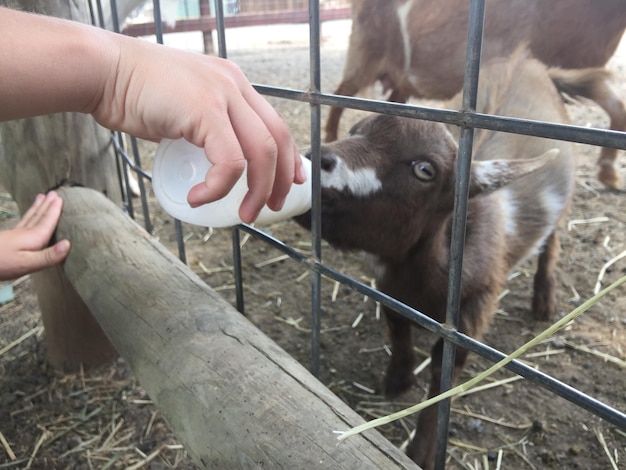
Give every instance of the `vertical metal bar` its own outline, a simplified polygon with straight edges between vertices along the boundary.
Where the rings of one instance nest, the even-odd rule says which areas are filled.
[[[160,5],[160,0],[153,0],[153,4],[155,31],[157,43],[163,44],[163,32]],[[175,218],[174,223],[176,238],[179,255],[179,259],[186,264],[186,251],[183,236],[182,224],[180,220],[176,219]]]
[[[311,104],[311,138],[312,172],[312,223],[311,227],[312,239],[312,253],[315,260],[321,261],[322,257],[321,248],[321,196],[320,173],[321,149],[321,106],[317,104]],[[319,0],[309,0],[309,18],[310,42],[309,46],[310,58],[310,92],[318,94],[321,90],[320,27],[320,19]],[[321,274],[313,271],[311,286],[312,290],[311,319],[311,347],[312,353],[311,372],[318,377],[320,366],[321,297]]]
[[[223,0],[215,0],[216,14],[216,23],[218,43],[218,55],[223,58],[227,58],[227,54],[225,34],[224,12],[223,5]]]
[[[118,146],[113,145],[114,149],[114,156],[117,175],[119,184],[120,184],[120,189],[122,201],[122,208],[124,212],[130,215],[128,208],[128,191],[127,178],[125,178],[124,167],[124,160],[119,151],[118,150]],[[117,139],[121,147],[121,139],[118,131],[111,131],[111,139]]]
[[[122,133],[118,131],[114,131],[112,137],[117,140],[120,151],[118,151],[118,147],[114,145],[116,162],[118,173],[118,178],[120,182],[122,194],[122,202],[126,213],[133,219],[135,218],[134,209],[132,198],[132,191],[130,186],[129,171],[129,164],[122,153],[126,151],[124,144],[124,139]]]
[[[233,257],[233,268],[235,281],[236,301],[236,308],[241,314],[245,315],[245,305],[243,287],[243,279],[242,260],[240,238],[240,232],[238,227],[233,227],[231,233],[231,238]],[[218,42],[218,53],[220,57],[227,58],[223,1],[221,0],[215,0],[215,4],[216,26]]]
[[[455,194],[450,253],[450,269],[448,285],[448,296],[446,316],[446,322],[449,327],[456,329],[458,325],[461,298],[462,267],[465,238],[473,139],[474,129],[464,127],[461,131],[457,164],[457,178]],[[463,111],[475,111],[482,41],[485,0],[471,0],[468,24],[468,36],[463,93]],[[441,470],[445,468],[448,437],[450,408],[451,400],[447,399],[438,404],[437,446],[435,461],[435,469]],[[442,357],[442,369],[440,389],[442,393],[451,388],[454,376],[455,364],[455,345],[445,339]]]
[[[120,31],[120,26],[117,5],[117,1],[115,0],[111,0],[110,2],[111,14],[113,29],[114,32],[119,33]],[[102,11],[100,9],[100,13],[102,16]]]
[[[136,172],[140,193],[141,202],[144,219],[144,227],[148,233],[152,233],[153,227],[151,221],[144,179],[144,176],[140,172]],[[138,147],[137,138],[131,135],[131,145],[133,153],[135,165],[138,168],[142,168],[141,165],[140,152]]]
[[[231,238],[233,257],[233,266],[235,282],[236,300],[236,307],[241,314],[245,315],[245,305],[243,289],[243,279],[242,260],[240,238],[240,232],[238,227],[233,227],[231,233]],[[225,33],[224,10],[222,0],[215,0],[216,27],[218,42],[218,55],[223,58],[227,58],[227,51]]]
[[[153,0],[153,9],[154,17],[155,31],[157,43],[162,44],[164,43],[163,38],[163,29],[161,12],[160,5],[160,0]]]
[[[183,263],[187,264],[186,257],[186,252],[183,234],[182,225],[181,221],[177,219],[174,219],[175,232],[176,236],[177,246],[179,254],[179,258]]]
[[[241,253],[240,232],[239,228],[236,226],[232,228],[232,233],[231,237],[232,243],[233,259],[235,283],[236,299],[236,308],[241,314],[245,315],[245,307],[243,287],[243,281],[242,258]]]
[[[129,170],[129,166],[125,158],[124,159],[120,154],[117,158],[121,160],[121,176],[124,183],[124,193],[123,197],[128,215],[133,219],[135,219],[135,214],[133,202],[133,197],[132,190],[130,185]],[[122,140],[120,140],[121,147],[125,152],[123,145],[124,145]]]

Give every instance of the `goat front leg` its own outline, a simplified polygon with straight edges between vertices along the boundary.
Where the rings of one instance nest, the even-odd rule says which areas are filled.
[[[338,136],[339,124],[341,116],[344,110],[343,107],[331,106],[325,128],[325,142],[329,143],[337,140]],[[361,88],[361,85],[354,80],[347,79],[342,81],[334,93],[335,95],[350,96],[355,96]]]
[[[406,452],[409,457],[425,470],[432,470],[434,466],[436,447],[436,434],[438,414],[438,403],[421,411],[417,423],[415,434],[408,446]],[[442,368],[443,340],[439,339],[432,350],[431,379],[428,398],[432,398],[440,393],[441,374]],[[468,354],[468,350],[457,347],[455,357],[454,379],[456,380],[460,374],[465,364]]]
[[[534,292],[532,306],[534,316],[536,320],[545,321],[550,320],[557,312],[558,308],[558,304],[556,282],[556,266],[560,248],[560,243],[557,235],[554,230],[546,240],[543,250],[539,256],[537,268],[534,279]]]
[[[384,392],[386,396],[395,397],[411,388],[415,383],[415,378],[413,372],[416,362],[415,354],[413,349],[412,332],[412,323],[405,318],[389,309],[384,308],[384,312],[387,320],[392,355],[387,370],[384,382]]]
[[[615,130],[622,131],[626,130],[626,110],[623,103],[618,95],[607,80],[603,80],[595,83],[590,98],[598,104],[608,115],[610,119],[610,129]],[[613,148],[602,147],[598,161],[598,180],[606,186],[612,189],[621,189],[623,185],[622,179],[616,166],[616,159],[618,154],[618,150]]]

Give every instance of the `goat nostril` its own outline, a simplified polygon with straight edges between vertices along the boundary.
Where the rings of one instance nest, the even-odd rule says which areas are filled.
[[[331,154],[325,153],[322,150],[321,161],[321,169],[325,171],[331,171],[335,168],[336,164],[336,157]],[[309,160],[312,160],[312,154],[311,150],[307,150],[303,156]]]
[[[322,154],[321,159],[321,169],[325,171],[331,171],[335,168],[336,164],[336,158],[333,156],[325,154]]]

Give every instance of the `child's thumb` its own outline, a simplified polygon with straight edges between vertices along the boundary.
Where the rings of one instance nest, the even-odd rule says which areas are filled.
[[[70,249],[70,241],[65,239],[58,242],[52,246],[42,251],[44,267],[43,265],[42,268],[55,266],[59,264],[66,258],[69,253]]]

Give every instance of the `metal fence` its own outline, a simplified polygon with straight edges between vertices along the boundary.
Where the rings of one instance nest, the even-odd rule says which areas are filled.
[[[310,38],[310,81],[308,90],[295,90],[265,85],[254,85],[261,94],[311,104],[311,147],[313,174],[312,236],[313,258],[304,255],[281,241],[251,226],[241,225],[232,229],[234,266],[238,309],[245,312],[239,237],[242,231],[263,240],[312,271],[312,299],[311,370],[316,375],[320,369],[321,277],[325,276],[344,284],[405,316],[415,323],[445,339],[442,391],[450,387],[454,365],[454,347],[459,346],[493,362],[503,359],[506,355],[449,327],[457,324],[460,300],[461,267],[467,214],[468,182],[474,129],[481,128],[617,148],[626,150],[626,135],[622,132],[604,131],[550,123],[538,123],[521,119],[490,116],[475,113],[485,0],[470,0],[470,9],[468,47],[463,94],[463,112],[428,108],[419,106],[345,97],[322,93],[320,87],[320,0],[309,0],[308,7]],[[428,120],[457,125],[461,130],[459,145],[458,176],[454,213],[447,320],[445,327],[430,318],[375,289],[327,266],[322,261],[320,209],[321,106],[329,105]],[[513,361],[506,366],[509,370],[587,410],[621,429],[626,429],[626,414],[585,394],[566,384],[518,361]],[[146,230],[153,231],[143,181],[151,176],[142,169],[137,142],[132,137],[130,148],[125,149],[121,135],[113,134],[113,141],[120,159],[122,177],[132,171],[138,172],[141,189],[141,204]],[[436,468],[442,469],[445,465],[450,407],[449,400],[440,404]],[[220,56],[227,57],[227,45],[225,41],[225,15],[234,2],[218,1],[213,4]],[[162,42],[163,29],[160,23],[160,1],[153,0],[157,41]],[[185,246],[180,222],[176,221],[179,256],[185,262]],[[130,216],[134,217],[136,210],[132,198],[126,197],[126,208]],[[248,8],[256,2],[240,0],[239,4]],[[130,194],[128,179],[123,177],[126,194]],[[111,9],[116,12],[115,0],[111,0]]]

